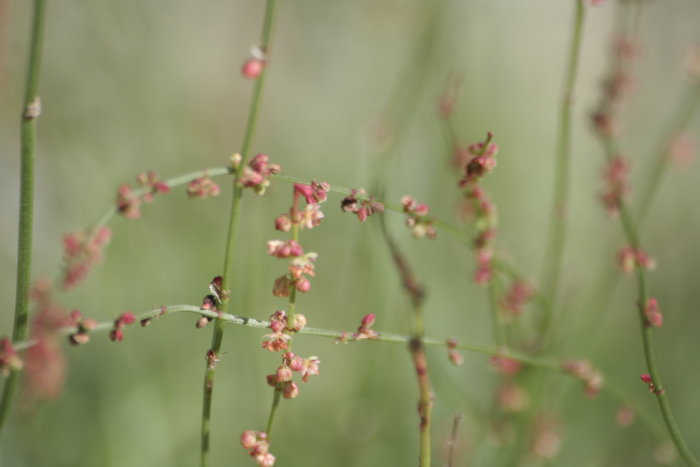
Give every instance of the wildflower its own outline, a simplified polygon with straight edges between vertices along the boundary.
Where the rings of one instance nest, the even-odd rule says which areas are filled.
[[[603,190],[600,195],[601,202],[610,216],[615,216],[619,214],[620,205],[629,194],[629,188],[627,179],[629,171],[629,162],[621,156],[615,156],[607,165],[602,174],[605,185]]]
[[[410,196],[406,195],[400,200],[403,207],[403,211],[407,214],[406,220],[406,224],[411,230],[413,237],[418,239],[426,237],[433,239],[437,234],[434,224],[434,219],[429,216],[429,208],[427,204],[417,202]]]
[[[251,57],[247,59],[244,63],[241,68],[241,73],[245,78],[252,79],[257,79],[262,73],[265,67],[265,61],[260,59]]]
[[[352,335],[353,340],[364,340],[375,339],[378,337],[378,333],[371,328],[376,320],[376,315],[372,313],[365,315],[362,319],[361,324],[358,328],[357,332]]]
[[[208,197],[217,197],[220,193],[220,187],[206,175],[194,179],[187,185],[187,194],[189,198],[195,198],[204,199]]]
[[[253,430],[246,430],[241,434],[240,439],[241,444],[255,460],[259,467],[273,467],[276,457],[269,452],[270,444],[266,433]]]
[[[311,356],[305,360],[304,358],[301,372],[302,376],[302,380],[305,384],[309,380],[311,376],[319,375],[319,371],[320,359],[316,356]]]
[[[384,205],[376,200],[371,196],[367,199],[359,199],[357,195],[364,196],[364,189],[356,190],[353,189],[350,195],[346,196],[341,202],[341,210],[344,212],[351,212],[356,214],[360,222],[364,222],[367,218],[375,213],[380,213],[384,211]]]
[[[655,268],[656,264],[654,259],[646,254],[643,250],[627,246],[619,250],[617,257],[619,266],[624,273],[631,274],[635,269],[637,267],[644,269],[651,270]]]
[[[658,302],[656,298],[649,298],[646,303],[643,309],[643,313],[646,320],[647,326],[657,327],[661,327],[663,323],[663,316],[659,310]]]
[[[531,286],[524,282],[519,280],[515,280],[508,291],[501,301],[501,305],[504,310],[512,316],[517,316],[523,314],[523,307],[530,299],[533,296],[534,292]]]
[[[239,167],[235,167],[238,173],[237,182],[242,187],[252,188],[257,194],[262,195],[270,183],[269,178],[281,170],[279,164],[270,164],[268,156],[264,154],[259,154],[254,157],[251,160],[241,171]],[[234,165],[237,162],[233,161]]]
[[[105,226],[101,226],[95,230],[89,231],[80,231],[67,234],[63,236],[64,260],[65,263],[62,282],[62,289],[68,290],[76,286],[83,281],[93,266],[101,261],[103,257],[102,251],[109,241],[111,237],[111,230]]]

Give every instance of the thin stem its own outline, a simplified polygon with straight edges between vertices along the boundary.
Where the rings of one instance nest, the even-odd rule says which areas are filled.
[[[216,320],[214,327],[211,347],[208,353],[207,364],[203,388],[203,404],[201,430],[201,450],[200,463],[201,467],[206,467],[210,445],[210,422],[213,387],[216,370],[216,364],[221,347],[224,329],[222,320]],[[222,278],[222,288],[223,294],[221,308],[225,313],[228,309],[230,298],[230,282],[240,214],[243,189],[237,182],[237,176],[234,175],[232,201],[230,212],[228,231]],[[245,164],[251,147],[262,102],[263,90],[268,68],[267,64],[263,68],[262,72],[255,82],[249,108],[247,123],[241,148],[241,165]],[[273,31],[276,0],[267,0],[260,47],[265,54],[269,56],[269,49]]]
[[[275,388],[273,392],[273,400],[265,432],[268,437],[269,441],[271,437],[271,432],[274,420],[280,400],[282,392],[276,388]]]
[[[36,143],[36,120],[39,116],[41,107],[38,93],[45,14],[45,0],[34,0],[33,20],[30,34],[31,40],[28,57],[28,65],[20,129],[21,149],[20,200],[18,236],[18,253],[16,275],[16,296],[12,342],[24,340],[27,334],[28,314],[28,294],[31,276],[34,188],[34,166]],[[0,432],[6,422],[18,383],[19,370],[12,370],[10,377],[6,380],[0,402]]]
[[[680,455],[688,466],[700,466],[698,461],[690,450],[674,418],[667,395],[662,383],[656,360],[653,346],[652,331],[644,312],[648,297],[645,271],[637,264],[635,271],[637,282],[637,305],[641,323],[644,355],[645,361],[655,389],[654,393],[657,398],[663,419],[669,434]],[[639,235],[627,205],[621,197],[618,200],[621,225],[628,243],[636,250],[640,249]],[[611,141],[604,141],[605,157],[610,162],[616,154],[615,148]]]
[[[576,0],[572,33],[560,109],[554,184],[554,196],[547,245],[543,284],[546,300],[551,306],[547,308],[541,323],[542,334],[547,335],[552,319],[552,309],[557,297],[559,278],[565,243],[566,231],[566,221],[569,198],[571,147],[572,112],[574,93],[581,52],[581,46],[585,13],[585,7],[584,0]]]
[[[500,315],[495,277],[492,277],[489,281],[488,286],[490,309],[494,338],[494,340],[499,347],[504,347],[506,343],[504,330]]]
[[[393,261],[401,280],[402,286],[412,305],[412,332],[408,345],[416,372],[419,391],[418,413],[420,418],[419,429],[419,467],[430,467],[431,461],[431,448],[432,394],[424,340],[425,328],[423,310],[423,303],[425,296],[424,290],[418,281],[404,256],[391,236],[382,217],[380,225],[382,233],[391,255]]]

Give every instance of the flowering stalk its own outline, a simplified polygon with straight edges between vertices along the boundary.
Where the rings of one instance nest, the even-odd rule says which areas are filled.
[[[429,467],[431,463],[431,448],[432,394],[424,341],[424,319],[422,307],[425,295],[423,287],[419,284],[406,260],[387,230],[383,216],[381,226],[383,235],[389,249],[395,266],[401,278],[402,285],[411,302],[413,311],[412,332],[408,345],[416,372],[419,391],[418,413],[420,418],[419,431],[420,444],[419,463],[420,467]]]
[[[633,267],[637,283],[637,303],[641,323],[644,355],[646,363],[650,376],[650,384],[654,389],[653,393],[657,398],[661,412],[669,434],[680,455],[688,466],[700,466],[700,462],[696,459],[686,443],[673,415],[667,395],[662,383],[654,352],[652,328],[658,325],[651,323],[647,310],[648,299],[645,268],[640,258],[635,258]],[[632,250],[638,253],[642,251],[637,231],[626,203],[620,198],[618,204],[620,215],[620,219],[625,236]],[[605,155],[609,162],[613,160],[615,153],[608,150]],[[605,144],[607,149],[614,148],[614,144]]]
[[[31,42],[28,57],[28,66],[25,84],[25,92],[20,126],[21,140],[20,208],[19,213],[18,248],[15,313],[12,339],[16,342],[25,339],[27,334],[29,290],[31,273],[34,191],[34,166],[36,139],[36,120],[42,111],[38,93],[39,78],[43,40],[45,4],[44,0],[35,0],[31,33]],[[13,369],[5,384],[0,402],[0,431],[6,421],[16,390],[19,374],[19,370]]]
[[[541,325],[542,336],[547,336],[551,325],[553,307],[556,299],[566,233],[566,212],[568,208],[571,149],[571,119],[574,91],[579,63],[585,13],[585,7],[584,0],[575,0],[574,24],[572,33],[560,110],[555,175],[554,197],[547,240],[548,245],[544,267],[543,281],[546,301],[550,305],[545,310]]]
[[[201,430],[201,448],[200,463],[201,467],[206,467],[210,444],[210,425],[212,395],[217,359],[222,344],[224,328],[222,320],[216,320],[213,333],[212,342],[208,355],[213,355],[213,359],[208,358],[203,387],[203,404]],[[238,183],[239,175],[237,172],[233,181],[233,190],[225,255],[221,286],[222,293],[220,309],[227,312],[230,298],[230,280],[233,264],[233,254],[236,241],[238,221],[240,216],[240,205],[244,187]],[[246,163],[252,142],[262,101],[262,95],[268,66],[264,66],[255,82],[249,109],[246,128],[240,154],[241,156],[240,167]],[[273,31],[275,7],[276,0],[267,0],[260,47],[264,54],[268,54]]]

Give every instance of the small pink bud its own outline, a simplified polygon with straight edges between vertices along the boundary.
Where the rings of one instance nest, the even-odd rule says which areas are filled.
[[[363,328],[367,328],[371,327],[374,323],[376,319],[376,315],[373,313],[371,313],[366,315],[362,318],[361,325]]]
[[[134,323],[135,321],[135,317],[133,313],[129,312],[125,312],[120,316],[119,321],[124,324],[126,325],[130,325]]]
[[[120,329],[113,329],[110,333],[109,337],[112,341],[119,342],[123,341],[124,335],[122,330]]]
[[[271,374],[266,376],[266,381],[269,386],[274,387],[277,385],[276,376],[275,374]]]
[[[283,392],[283,397],[286,399],[291,399],[296,398],[299,394],[299,389],[298,385],[294,382],[293,381],[289,381],[284,385]]]
[[[241,445],[246,449],[250,449],[254,446],[257,441],[257,432],[253,430],[247,430],[242,433],[240,439]]]
[[[275,219],[275,229],[279,231],[285,232],[289,232],[291,230],[292,224],[291,220],[288,215],[284,214],[279,216]]]
[[[294,331],[298,332],[302,330],[306,325],[307,321],[306,317],[302,314],[301,314],[296,313],[294,317],[294,323],[293,327]]]
[[[241,74],[245,77],[249,79],[255,79],[259,77],[262,73],[266,63],[262,60],[257,58],[248,58],[244,63],[241,69]]]
[[[300,278],[297,282],[296,280],[295,286],[296,290],[302,293],[305,293],[311,290],[311,284],[309,280],[304,277]]]
[[[650,384],[652,383],[652,379],[650,374],[646,373],[640,375],[640,379],[645,383]]]
[[[297,371],[297,372],[302,370],[304,366],[304,360],[302,357],[298,356],[293,356],[289,362],[289,366],[293,371]]]
[[[293,372],[290,367],[285,365],[281,365],[277,370],[275,375],[275,379],[276,383],[282,383],[286,382],[291,381],[293,376]]]
[[[79,333],[72,334],[69,336],[69,340],[72,345],[80,345],[88,343],[90,339],[90,337],[87,333],[77,332]]]

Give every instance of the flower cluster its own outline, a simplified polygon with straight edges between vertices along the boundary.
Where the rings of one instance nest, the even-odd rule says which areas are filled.
[[[277,217],[275,221],[275,226],[276,230],[284,232],[289,232],[293,225],[297,225],[301,228],[310,230],[319,225],[324,216],[319,205],[327,200],[327,195],[330,190],[330,185],[326,182],[320,182],[312,181],[309,185],[294,183],[294,190],[293,203],[290,211]],[[307,204],[303,210],[299,209],[299,198],[304,198]]]
[[[285,310],[279,310],[270,315],[270,323],[269,327],[273,332],[264,336],[264,341],[262,347],[272,352],[277,352],[288,349],[288,345],[291,340],[291,336],[288,332],[298,332],[306,326],[307,320],[303,314],[296,313],[294,316],[294,322],[290,324]]]
[[[237,173],[237,183],[241,186],[247,188],[251,188],[259,195],[263,195],[270,184],[269,178],[273,175],[280,172],[281,168],[278,164],[271,164],[267,155],[263,154],[259,154],[253,157],[248,164],[241,169],[242,156],[239,154],[234,154],[231,158],[231,166]]]
[[[417,202],[410,196],[406,195],[400,200],[403,207],[403,212],[407,214],[406,220],[406,224],[411,230],[413,237],[419,239],[426,237],[433,239],[436,237],[437,233],[434,223],[434,219],[429,215],[429,208],[426,204]]]
[[[482,285],[488,283],[491,279],[492,273],[491,260],[493,255],[492,244],[496,234],[497,215],[495,207],[479,184],[481,178],[492,171],[496,165],[495,156],[498,152],[498,144],[492,143],[493,135],[490,131],[485,141],[472,144],[467,148],[468,160],[462,167],[464,171],[463,177],[459,182],[459,187],[463,189],[464,201],[462,212],[473,222],[476,229],[476,234],[473,240],[476,260],[476,269],[474,275],[475,282]]]
[[[269,452],[270,444],[266,433],[252,430],[245,430],[240,437],[241,446],[249,452],[250,456],[254,458],[258,466],[263,467],[271,467],[275,464],[276,457]]]
[[[350,195],[346,196],[341,202],[341,210],[344,212],[350,212],[355,213],[360,221],[364,222],[367,218],[375,213],[380,213],[384,211],[384,205],[380,202],[376,201],[372,195],[367,199],[365,199],[365,193],[364,189],[357,190],[353,189]]]
[[[87,275],[93,265],[100,262],[102,258],[102,251],[111,238],[111,231],[107,226],[102,226],[93,231],[83,231],[75,232],[64,235],[63,240],[63,245],[65,266],[62,281],[62,288],[67,291],[79,284]]]
[[[648,270],[652,270],[656,267],[656,263],[654,259],[648,255],[642,250],[627,246],[621,249],[617,254],[618,264],[622,271],[627,274],[633,273],[636,267]]]
[[[509,316],[514,317],[521,315],[523,312],[523,308],[532,297],[534,294],[533,288],[525,282],[520,280],[516,280],[512,284],[510,288],[501,301],[501,307]]]
[[[486,141],[472,144],[468,146],[467,150],[471,157],[463,168],[464,172],[463,178],[459,182],[459,187],[466,187],[475,183],[483,176],[493,171],[497,164],[495,156],[498,152],[499,148],[497,144],[491,142],[493,134],[489,132]]]
[[[123,330],[124,326],[133,324],[135,321],[135,317],[133,313],[129,312],[125,312],[120,315],[114,322],[114,326],[110,333],[109,337],[113,341],[117,342],[121,342],[124,337]]]
[[[646,325],[654,327],[661,327],[663,324],[663,316],[660,312],[658,302],[656,298],[649,298],[646,303],[643,309],[643,314],[646,320]]]
[[[318,357],[312,356],[306,359],[297,355],[293,352],[289,351],[284,353],[282,363],[277,369],[274,374],[270,374],[266,378],[268,385],[276,388],[282,392],[282,396],[287,399],[291,399],[296,398],[299,394],[299,385],[292,380],[295,372],[300,374],[303,383],[307,383],[311,376],[319,375],[319,369],[320,361]]]
[[[90,339],[89,332],[94,329],[97,323],[94,319],[88,318],[84,318],[78,310],[74,310],[69,315],[71,323],[77,327],[77,331],[74,333],[69,335],[69,342],[73,345],[79,345],[86,344]]]
[[[187,194],[189,198],[196,198],[203,199],[209,197],[217,197],[220,193],[220,187],[210,178],[207,175],[193,179],[187,186]]]
[[[562,363],[562,368],[567,372],[583,382],[585,387],[585,392],[587,396],[592,397],[596,396],[602,388],[604,383],[603,376],[599,371],[595,370],[591,364],[587,361],[581,360],[569,360]]]
[[[290,258],[289,273],[276,278],[273,287],[273,295],[279,297],[288,297],[292,288],[302,293],[308,292],[311,288],[311,283],[307,276],[312,277],[315,275],[315,267],[314,263],[318,255],[313,252],[304,254],[298,243],[294,241],[282,242],[278,240],[268,241],[268,250],[269,254],[280,258]],[[286,250],[288,244],[292,243],[298,246],[298,250],[294,250],[290,253],[284,254],[287,252],[280,250]],[[279,244],[280,246],[274,246]]]
[[[615,156],[608,164],[602,172],[604,187],[600,195],[600,199],[603,205],[610,216],[613,217],[619,215],[620,205],[629,194],[629,185],[627,180],[629,171],[629,162],[621,156]]]
[[[376,315],[372,313],[366,315],[362,317],[361,323],[356,332],[352,333],[346,332],[345,331],[341,333],[340,337],[337,338],[337,343],[345,343],[349,341],[366,340],[370,340],[378,338],[379,334],[371,328],[376,320]]]
[[[137,184],[145,188],[151,188],[143,193],[143,190],[134,191],[128,184],[124,184],[119,187],[117,191],[117,212],[129,219],[137,219],[141,216],[140,208],[141,204],[152,202],[155,194],[167,194],[170,190],[169,186],[165,183],[160,181],[159,175],[152,171],[140,174],[136,178]]]

